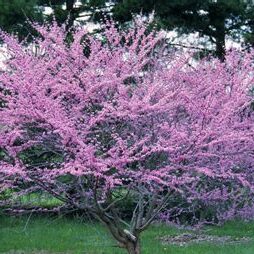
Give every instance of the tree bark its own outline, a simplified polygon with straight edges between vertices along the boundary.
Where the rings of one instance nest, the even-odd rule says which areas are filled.
[[[141,248],[140,241],[138,238],[135,242],[131,241],[128,241],[126,245],[126,247],[128,254],[141,254]]]
[[[224,9],[221,8],[221,1],[218,0],[214,5],[213,3],[213,7],[210,11],[210,22],[211,24],[215,29],[212,33],[215,40],[216,48],[216,56],[223,62],[225,59],[226,48],[225,48],[226,28],[225,21],[226,23],[226,14],[224,10]]]
[[[67,28],[67,30],[71,27],[73,26],[75,18],[74,9],[75,0],[66,0],[66,10],[67,10],[69,14],[69,18]]]
[[[216,54],[218,58],[222,61],[226,60],[225,59],[225,51],[226,53],[225,44],[225,26],[224,21],[220,26],[216,28],[217,32],[216,35]]]

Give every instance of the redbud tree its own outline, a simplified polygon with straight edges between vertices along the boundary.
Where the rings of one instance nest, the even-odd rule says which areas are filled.
[[[140,235],[156,219],[158,215],[167,205],[170,198],[177,195],[191,202],[197,199],[218,201],[230,198],[236,199],[242,190],[246,190],[251,195],[253,188],[254,126],[252,109],[253,65],[253,52],[232,52],[227,54],[223,63],[212,58],[195,62],[191,61],[191,57],[181,53],[169,54],[163,42],[163,34],[147,31],[147,25],[139,23],[125,31],[119,31],[114,24],[108,22],[102,35],[90,36],[83,27],[73,28],[71,39],[69,33],[67,40],[65,27],[55,25],[33,25],[39,35],[34,40],[33,48],[25,42],[21,43],[14,37],[1,31],[1,36],[8,53],[0,74],[0,97],[1,101],[0,116],[0,146],[4,155],[0,165],[0,192],[13,189],[14,195],[42,190],[60,200],[69,208],[76,208],[87,212],[105,224],[116,241],[131,254],[141,253]],[[131,200],[133,205],[132,218],[126,220],[120,209],[126,199]],[[52,155],[40,160],[29,160],[29,154],[36,149],[39,153]]]

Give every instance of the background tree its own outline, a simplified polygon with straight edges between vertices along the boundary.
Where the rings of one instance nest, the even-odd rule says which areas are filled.
[[[92,20],[96,15],[98,7],[93,7],[98,4],[98,1],[82,1],[82,2],[75,0],[14,0],[6,1],[0,0],[0,26],[3,30],[17,34],[21,40],[22,39],[33,31],[27,21],[31,20],[39,22],[51,20],[51,21],[55,18],[59,24],[67,23],[67,30],[73,25],[75,20],[82,17],[88,20]],[[45,13],[45,7],[53,9],[51,13]]]
[[[75,20],[80,22],[91,21],[96,22],[102,19],[105,14],[109,14],[113,12],[115,19],[122,22],[131,21],[133,13],[148,15],[155,10],[156,21],[159,27],[169,30],[176,29],[181,34],[185,33],[198,32],[200,37],[205,37],[214,45],[216,55],[222,60],[225,53],[225,42],[228,35],[238,42],[243,35],[247,43],[252,45],[253,29],[253,19],[254,7],[252,1],[238,0],[217,0],[219,1],[207,0],[203,1],[199,0],[193,0],[189,1],[185,0],[158,0],[154,1],[120,0],[113,1],[103,0],[84,0],[80,1],[74,0],[37,0],[21,1],[13,0],[8,2],[4,1],[0,2],[2,6],[2,22],[2,28],[9,31],[16,31],[21,37],[27,34],[30,29],[25,25],[26,17],[36,20],[42,20],[42,16],[43,8],[49,7],[53,10],[52,14],[44,15],[44,19],[52,19],[54,16],[60,25],[68,20],[67,30],[73,25]]]
[[[246,21],[247,25],[247,30],[244,35],[245,41],[250,47],[254,47],[254,3],[253,1],[249,1],[246,17],[247,17]]]
[[[224,63],[212,58],[208,61],[204,60],[192,67],[184,55],[165,55],[161,43],[164,34],[146,33],[147,27],[138,20],[137,25],[125,31],[118,31],[114,25],[107,23],[102,38],[89,35],[83,27],[77,27],[73,34],[73,43],[66,43],[66,29],[54,23],[50,26],[33,25],[42,36],[34,39],[37,46],[36,53],[13,37],[2,33],[2,38],[8,47],[9,58],[0,74],[1,93],[0,97],[4,104],[0,111],[0,146],[5,154],[4,160],[0,162],[0,192],[11,191],[12,197],[41,190],[50,194],[62,201],[68,209],[73,207],[89,213],[104,223],[118,243],[131,254],[141,254],[140,235],[155,219],[173,195],[177,195],[191,203],[197,200],[218,202],[231,198],[237,201],[244,188],[249,195],[253,192],[254,146],[254,117],[251,108],[253,97],[250,90],[254,79],[250,74],[253,69],[253,53],[233,52],[226,56]],[[30,151],[42,146],[51,151],[59,152],[59,159],[39,161],[27,160],[25,155]],[[121,211],[122,201],[128,198],[133,206],[131,219],[127,221]],[[246,204],[242,202],[238,207],[234,205],[233,209],[242,209]],[[31,127],[37,128],[37,132],[31,132]],[[180,204],[174,203],[174,209]],[[254,200],[248,200],[248,205]]]
[[[1,0],[0,3],[0,27],[6,31],[11,32],[18,35],[20,39],[25,37],[26,36],[30,33],[31,33],[31,27],[26,23],[27,19],[39,21],[43,20],[42,19],[42,12],[38,6],[37,5],[37,0],[11,0],[7,1]]]
[[[58,22],[59,23],[63,23],[68,21],[68,23],[67,28],[72,26],[74,22],[74,21],[79,15],[80,10],[78,9],[76,5],[78,1],[74,0],[39,0],[38,3],[39,6],[47,7],[52,8],[53,13],[49,15],[49,18],[52,18],[54,16]]]
[[[49,17],[52,19],[53,15],[55,17],[59,24],[66,22],[68,22],[67,29],[71,27],[74,23],[74,20],[84,24],[84,21],[97,21],[104,17],[102,13],[104,13],[107,9],[102,3],[109,5],[103,1],[99,0],[80,0],[82,1],[74,0],[39,0],[38,3],[39,6],[48,7],[52,8],[53,12]]]
[[[155,10],[156,21],[162,28],[171,30],[176,28],[179,33],[185,33],[198,32],[201,37],[206,37],[215,47],[215,52],[218,57],[223,60],[225,53],[225,43],[227,35],[236,37],[242,34],[244,29],[243,25],[247,25],[246,16],[249,11],[248,7],[253,5],[242,0],[169,0],[140,0],[116,0],[112,11],[116,20],[123,22],[130,21],[132,18],[132,14],[139,14],[148,15]],[[101,6],[103,1],[99,1],[99,5]],[[104,4],[108,2],[104,0]]]

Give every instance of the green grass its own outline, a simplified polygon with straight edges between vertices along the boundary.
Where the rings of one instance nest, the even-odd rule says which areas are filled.
[[[42,193],[29,193],[31,194],[24,195],[18,198],[18,201],[23,205],[27,207],[32,206],[36,206],[44,208],[51,208],[56,207],[62,204],[62,202],[58,199],[51,196],[48,195],[50,194]]]
[[[44,192],[36,192],[25,194],[21,196],[17,196],[15,192],[9,189],[8,189],[1,193],[0,191],[0,200],[7,200],[7,199],[12,202],[13,202],[13,204],[28,208],[31,207],[38,207],[51,209],[60,205],[62,205],[62,202],[58,199]]]
[[[28,208],[31,207],[38,207],[51,209],[60,205],[62,205],[62,201],[46,193],[40,192],[29,193],[21,196],[17,196],[16,193],[10,190],[6,190],[5,192],[1,193],[0,194],[0,200],[3,199],[7,199],[12,202],[13,202],[13,204]]]
[[[27,253],[35,253],[43,250],[49,253],[92,254],[121,254],[126,253],[122,250],[114,247],[115,243],[108,234],[104,227],[97,223],[89,222],[83,222],[79,219],[55,217],[40,217],[33,216],[29,217],[0,217],[0,253],[7,253],[13,250],[21,250]],[[152,227],[144,233],[142,240],[143,248],[143,254],[161,254],[165,253],[174,254],[254,254],[254,242],[242,244],[228,245],[194,244],[185,247],[162,245],[157,238],[166,235],[175,235],[184,232],[177,229],[163,225],[152,226]],[[238,237],[249,236],[254,238],[254,222],[248,223],[244,223],[240,221],[226,223],[223,227],[208,227],[206,233],[218,235],[230,235]]]

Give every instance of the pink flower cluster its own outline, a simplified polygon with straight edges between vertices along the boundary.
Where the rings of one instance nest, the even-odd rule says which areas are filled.
[[[232,51],[227,54],[223,63],[213,58],[202,60],[192,65],[189,57],[181,53],[170,55],[165,53],[165,48],[162,43],[163,35],[153,32],[148,34],[146,25],[142,24],[121,32],[109,22],[101,36],[91,36],[80,26],[73,31],[71,42],[67,42],[65,27],[60,27],[55,24],[42,26],[34,25],[40,35],[34,41],[34,47],[29,47],[15,38],[2,32],[1,36],[7,46],[9,57],[0,75],[0,100],[5,103],[0,110],[0,147],[13,159],[0,163],[0,174],[3,182],[8,180],[8,188],[11,177],[20,177],[25,181],[34,182],[55,196],[68,196],[67,186],[58,178],[65,175],[71,175],[77,180],[70,182],[78,189],[91,198],[91,191],[99,186],[105,195],[98,197],[103,202],[106,198],[106,193],[120,187],[150,193],[168,190],[180,193],[189,199],[199,197],[217,199],[225,197],[224,192],[228,182],[253,190],[254,148],[254,122],[252,89],[254,84],[253,52],[242,52]],[[64,153],[64,161],[56,166],[28,166],[19,155],[23,150],[43,144],[47,138]],[[43,131],[36,135],[29,135],[27,125],[34,124]],[[219,181],[224,188],[210,188],[209,184],[211,179]],[[75,204],[79,201],[76,195],[68,197]]]

